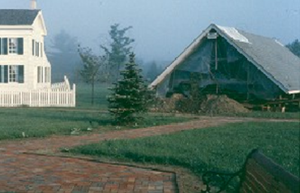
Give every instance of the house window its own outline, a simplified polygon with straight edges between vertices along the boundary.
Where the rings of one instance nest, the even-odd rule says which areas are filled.
[[[17,54],[18,42],[16,38],[10,38],[9,41],[9,53],[12,54]]]
[[[35,53],[35,42],[36,41],[32,40],[32,54],[34,57]]]
[[[38,58],[39,56],[39,43],[37,42],[35,42],[35,53]]]
[[[23,38],[0,38],[0,53],[1,55],[14,54],[23,55],[24,50],[23,45],[24,41]]]
[[[20,83],[24,83],[24,66],[22,65],[0,65],[0,83],[6,83],[11,82]]]
[[[37,82],[39,83],[43,83],[44,82],[43,79],[43,75],[44,77],[43,72],[43,67],[39,66],[38,65],[37,72]]]
[[[43,44],[38,42],[34,40],[32,40],[32,55],[35,56],[39,57],[43,57]]]
[[[45,82],[48,83],[51,81],[51,72],[50,67],[45,67]]]
[[[43,57],[43,43],[40,43],[40,56]]]

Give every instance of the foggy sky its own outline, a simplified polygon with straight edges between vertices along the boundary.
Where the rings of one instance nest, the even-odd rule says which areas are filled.
[[[54,35],[58,33],[63,29],[70,34],[77,37],[80,43],[84,46],[89,46],[95,49],[99,47],[99,44],[108,45],[109,41],[108,33],[110,25],[116,23],[120,23],[121,27],[133,26],[128,35],[136,40],[133,46],[138,58],[141,58],[146,61],[157,60],[172,60],[180,54],[209,24],[213,23],[224,26],[235,27],[251,33],[278,39],[284,44],[289,43],[296,39],[300,39],[300,0],[37,0],[38,9],[42,9],[48,32],[47,40],[51,39]],[[30,8],[30,0],[0,0],[0,9],[26,9]]]

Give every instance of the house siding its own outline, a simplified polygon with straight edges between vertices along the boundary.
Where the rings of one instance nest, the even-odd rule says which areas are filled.
[[[51,68],[50,64],[44,52],[44,48],[38,50],[40,51],[39,57],[32,55],[32,40],[39,42],[40,46],[44,45],[44,34],[46,34],[43,28],[42,21],[42,17],[40,13],[34,21],[33,26],[0,26],[0,38],[23,38],[23,54],[21,55],[16,54],[0,55],[0,65],[24,65],[24,83],[13,83],[15,82],[7,83],[0,83],[0,89],[8,91],[25,91],[41,89],[50,89],[51,85],[51,81],[46,83],[37,83],[37,71],[38,65],[44,68]]]

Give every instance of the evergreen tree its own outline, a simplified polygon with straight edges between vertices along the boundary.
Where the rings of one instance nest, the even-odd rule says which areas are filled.
[[[134,122],[141,117],[139,117],[139,113],[146,111],[146,103],[145,99],[146,99],[147,88],[141,75],[141,71],[135,63],[135,56],[132,52],[129,57],[130,57],[129,63],[125,63],[125,68],[120,74],[122,79],[118,80],[111,89],[113,93],[108,97],[109,107],[109,111],[114,117],[117,124],[127,125]]]
[[[159,75],[160,71],[161,71],[159,66],[158,66],[156,62],[155,63],[154,61],[150,63],[148,69],[148,71],[146,75],[147,79],[151,82]]]
[[[297,39],[295,40],[291,43],[285,46],[289,49],[289,50],[297,56],[300,57],[300,41]]]

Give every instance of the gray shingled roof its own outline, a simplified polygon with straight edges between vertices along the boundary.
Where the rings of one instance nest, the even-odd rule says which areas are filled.
[[[237,31],[247,38],[250,43],[246,43],[235,40],[232,40],[235,45],[242,50],[247,57],[251,59],[255,62],[257,67],[268,77],[276,84],[287,93],[291,93],[300,90],[300,58],[291,53],[286,47],[274,39],[252,34],[239,30]]]
[[[0,9],[0,25],[32,25],[40,10],[32,10],[14,9]]]
[[[296,56],[292,53],[283,45],[274,39],[252,34],[233,28],[223,27],[212,24],[196,39],[195,39],[193,43],[183,51],[183,53],[172,62],[161,75],[158,76],[150,85],[151,88],[155,88],[157,85],[161,84],[166,77],[172,72],[174,68],[182,63],[193,51],[196,48],[200,45],[201,41],[211,29],[215,29],[231,44],[259,69],[271,80],[277,85],[286,93],[292,94],[293,93],[300,93],[300,58]]]

